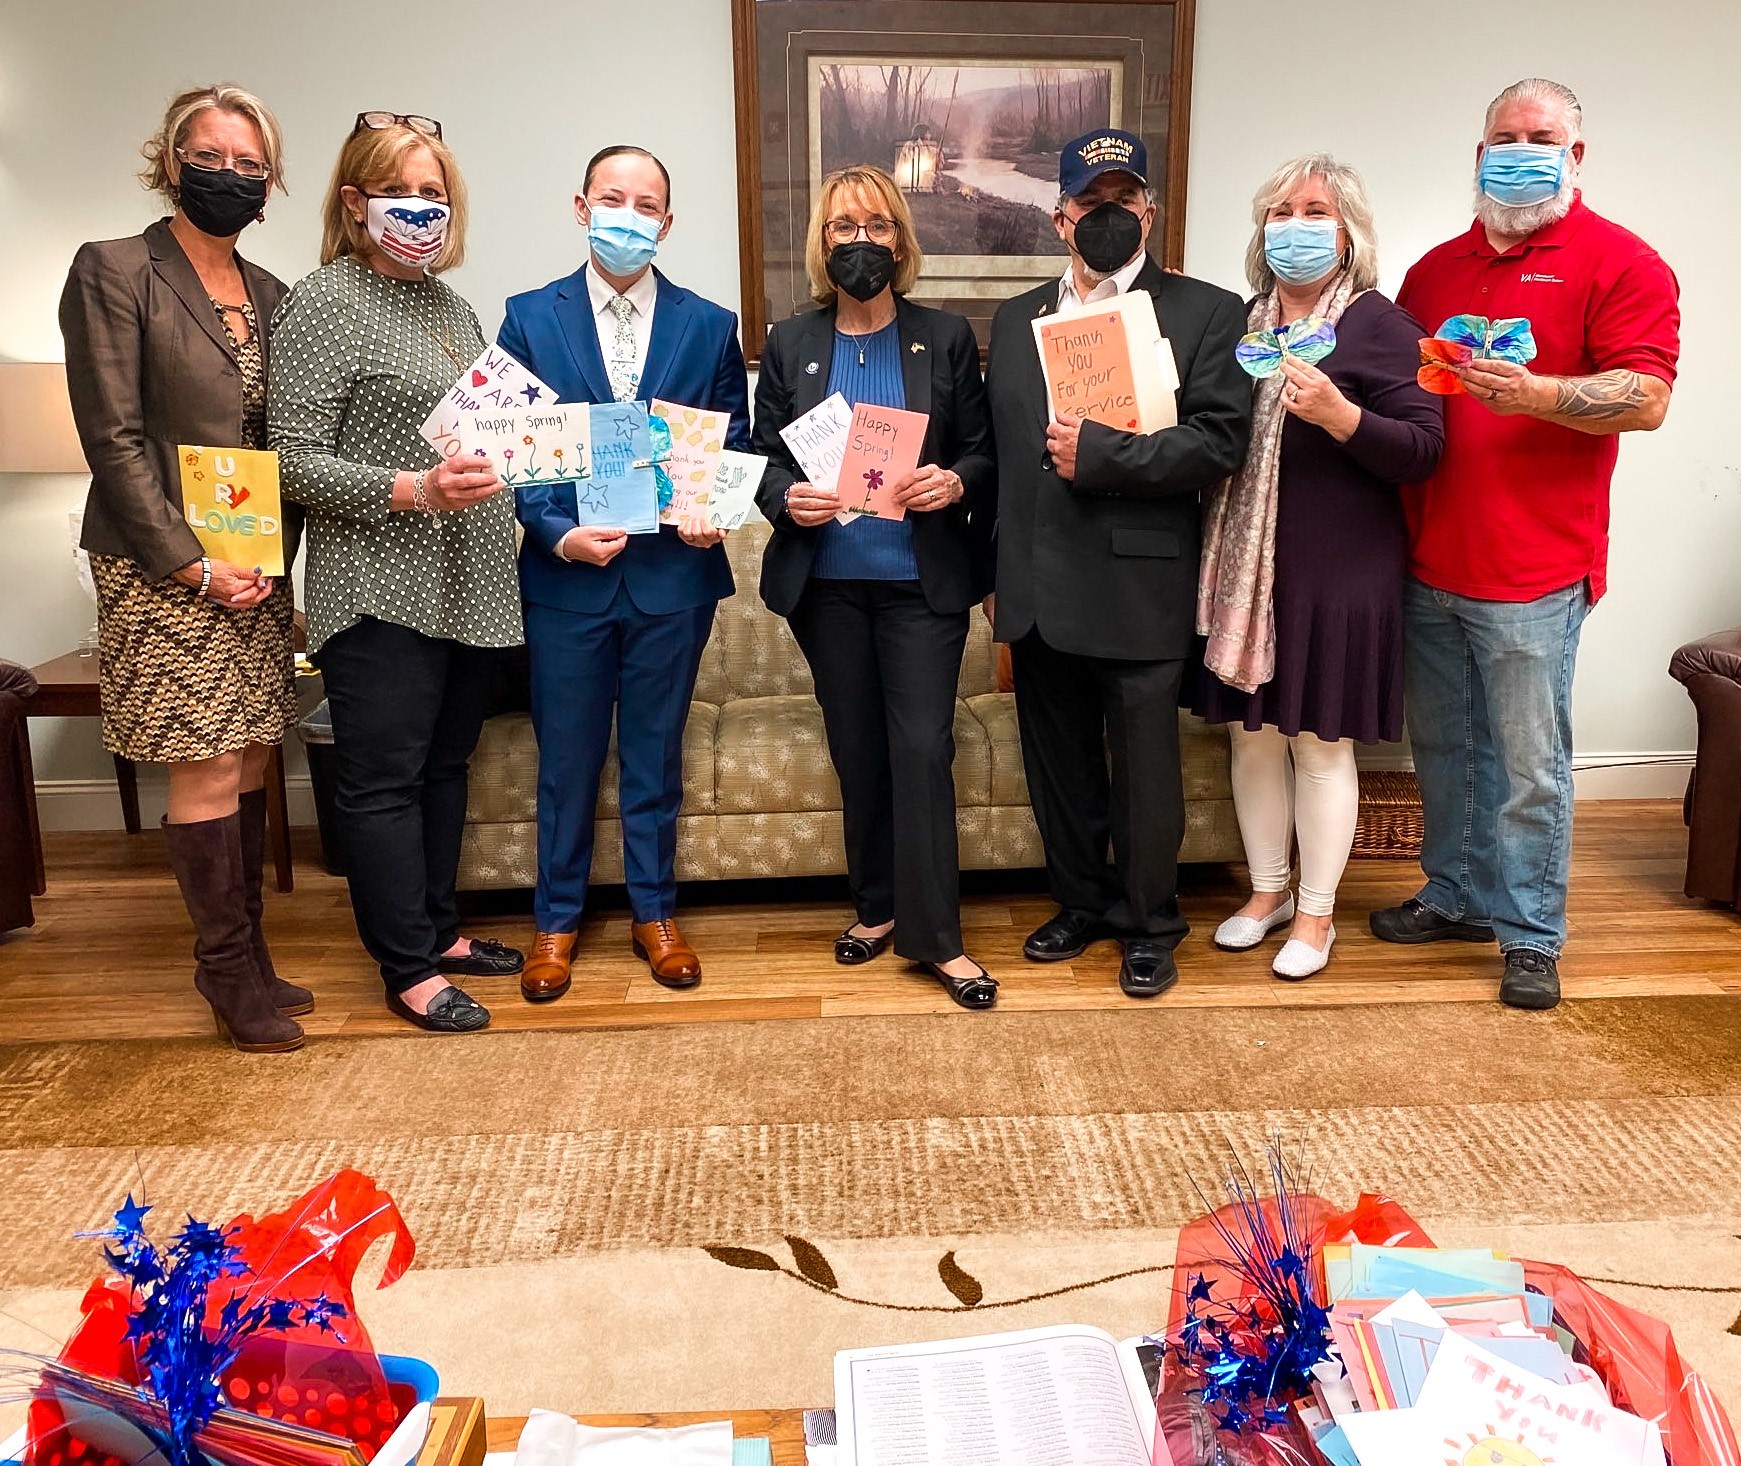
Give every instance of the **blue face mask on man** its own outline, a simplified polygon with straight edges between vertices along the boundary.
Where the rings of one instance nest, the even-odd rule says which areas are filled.
[[[1264,226],[1264,252],[1267,263],[1277,278],[1291,285],[1306,285],[1325,278],[1338,266],[1341,253],[1336,242],[1340,225],[1332,218],[1296,218],[1271,221]]]
[[[591,251],[601,267],[612,275],[623,277],[636,274],[653,260],[656,254],[663,220],[645,215],[631,208],[595,206],[591,208],[588,235]]]
[[[1554,145],[1523,143],[1506,143],[1485,146],[1480,163],[1478,181],[1482,192],[1499,204],[1512,207],[1527,207],[1554,199],[1562,187],[1569,149]]]

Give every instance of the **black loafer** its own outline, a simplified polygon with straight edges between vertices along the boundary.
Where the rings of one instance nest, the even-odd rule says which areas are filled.
[[[1387,942],[1401,944],[1416,944],[1442,940],[1456,940],[1485,943],[1495,941],[1492,927],[1445,918],[1416,899],[1410,898],[1398,906],[1374,911],[1369,915],[1369,927],[1375,937]]]
[[[834,941],[834,960],[840,965],[860,965],[870,962],[885,950],[892,940],[893,930],[892,926],[886,933],[875,937],[854,933],[850,928],[839,935]]]
[[[1160,995],[1176,983],[1178,974],[1172,950],[1159,942],[1142,939],[1126,940],[1119,975],[1119,986],[1126,995],[1136,998],[1148,998]]]
[[[977,1010],[989,1009],[996,1004],[999,984],[982,967],[977,974],[960,977],[949,975],[937,964],[922,961],[919,966],[943,986],[957,1004],[965,1008]]]
[[[490,1019],[489,1011],[460,989],[450,986],[435,998],[425,1013],[419,1013],[391,992],[386,997],[389,1009],[419,1028],[437,1033],[467,1033],[480,1031],[488,1026]]]
[[[1079,911],[1061,910],[1027,936],[1023,946],[1023,955],[1034,962],[1053,962],[1069,960],[1081,955],[1090,943],[1106,934],[1099,919]]]
[[[524,966],[524,956],[522,952],[490,939],[472,939],[470,955],[462,957],[441,957],[437,963],[437,971],[446,976],[503,977],[519,975]]]
[[[1559,1005],[1561,995],[1556,961],[1545,954],[1530,948],[1515,948],[1505,952],[1505,970],[1500,989],[1500,1000],[1509,1007],[1530,1010],[1547,1010]]]

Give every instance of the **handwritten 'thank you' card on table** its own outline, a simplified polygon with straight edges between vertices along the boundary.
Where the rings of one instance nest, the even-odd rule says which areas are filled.
[[[702,513],[716,476],[730,420],[728,412],[696,408],[656,399],[649,406],[656,441],[662,428],[670,441],[664,446],[659,467],[672,485],[670,496],[659,514],[662,523],[675,525]]]
[[[644,402],[615,402],[591,405],[590,475],[575,485],[578,525],[620,528],[632,534],[659,531],[658,487],[654,470],[649,410]]]
[[[505,412],[551,406],[557,402],[557,393],[503,349],[489,345],[459,377],[428,416],[419,432],[444,458],[475,450],[466,439],[471,422],[480,414],[500,415]]]
[[[841,393],[836,392],[781,430],[780,434],[811,484],[818,489],[835,489],[852,419],[852,411]]]
[[[928,425],[927,415],[861,402],[853,412],[837,483],[843,507],[836,518],[844,522],[859,514],[898,520],[905,517],[906,508],[893,500],[894,487],[918,466]]]

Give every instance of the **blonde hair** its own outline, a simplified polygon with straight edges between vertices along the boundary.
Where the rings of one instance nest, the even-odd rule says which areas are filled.
[[[826,263],[830,248],[825,235],[825,226],[841,193],[853,192],[862,195],[896,225],[896,239],[893,248],[897,262],[891,289],[897,294],[907,294],[916,282],[924,262],[911,212],[899,187],[889,173],[873,165],[845,167],[827,175],[821,182],[807,230],[805,250],[805,265],[813,299],[821,305],[831,305],[837,300],[837,290],[827,273]]]
[[[323,265],[345,256],[366,256],[371,247],[366,224],[354,219],[344,204],[342,189],[349,185],[364,194],[374,194],[399,181],[404,157],[419,147],[427,148],[442,169],[451,216],[442,249],[426,267],[433,276],[463,264],[468,211],[466,187],[453,154],[441,139],[401,123],[384,128],[357,128],[341,147],[322,207],[323,226],[320,261]]]
[[[216,109],[250,119],[260,134],[263,156],[261,160],[269,169],[268,188],[287,193],[282,158],[282,135],[275,116],[257,96],[233,84],[222,83],[189,89],[171,99],[157,132],[143,144],[140,151],[147,165],[137,176],[144,187],[161,195],[172,206],[177,206],[181,166],[175,150],[183,144],[195,119],[203,112]]]
[[[1378,281],[1377,241],[1370,202],[1359,173],[1327,153],[1301,155],[1286,162],[1260,187],[1253,199],[1254,234],[1246,253],[1246,277],[1256,295],[1267,294],[1276,283],[1264,253],[1264,228],[1269,209],[1284,201],[1309,178],[1321,179],[1334,202],[1349,240],[1347,263],[1356,292],[1376,288]]]

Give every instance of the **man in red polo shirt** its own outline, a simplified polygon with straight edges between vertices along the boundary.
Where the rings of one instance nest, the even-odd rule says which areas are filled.
[[[1656,429],[1666,413],[1678,357],[1678,285],[1650,245],[1586,207],[1576,185],[1584,153],[1580,104],[1568,87],[1533,78],[1506,89],[1489,107],[1477,157],[1476,218],[1469,231],[1431,251],[1408,273],[1397,302],[1432,330],[1455,314],[1528,319],[1539,353],[1526,365],[1481,358],[1458,370],[1467,393],[1447,399],[1444,453],[1432,478],[1405,491],[1412,554],[1405,596],[1407,721],[1426,815],[1422,891],[1401,906],[1372,913],[1371,930],[1387,942],[1498,941],[1506,963],[1499,997],[1516,1008],[1549,1008],[1558,1003],[1573,806],[1571,692],[1581,621],[1606,589],[1610,484],[1621,432]]]

